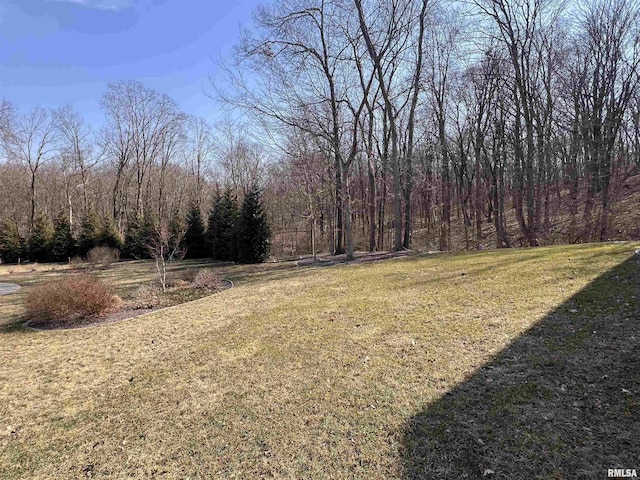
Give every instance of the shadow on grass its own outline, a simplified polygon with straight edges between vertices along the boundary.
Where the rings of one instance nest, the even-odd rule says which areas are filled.
[[[460,478],[543,479],[607,478],[607,468],[640,469],[640,302],[640,260],[635,256],[605,273],[551,313],[463,383],[410,419],[403,434],[402,451],[405,477],[411,479]]]

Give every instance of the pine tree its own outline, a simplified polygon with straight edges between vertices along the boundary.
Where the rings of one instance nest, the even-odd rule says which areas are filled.
[[[205,229],[200,209],[198,204],[193,202],[187,215],[186,222],[186,231],[184,237],[184,245],[186,249],[186,258],[190,259],[201,258],[206,255],[205,246]]]
[[[181,252],[179,256],[183,256],[185,253],[184,239],[186,231],[186,227],[185,222],[179,212],[176,212],[172,217],[168,227],[169,241],[171,247],[175,250]]]
[[[238,258],[241,263],[259,263],[265,260],[268,256],[270,244],[270,228],[262,204],[260,191],[255,184],[245,196],[242,206],[238,222],[237,236],[238,240]]]
[[[6,218],[0,225],[0,261],[7,263],[17,263],[23,254],[24,241],[19,234],[17,223]]]
[[[150,220],[146,219],[141,221],[134,219],[128,222],[122,253],[122,257],[132,259],[139,259],[150,258],[148,247],[150,241],[155,231],[154,227]]]
[[[135,219],[128,221],[126,228],[124,240],[123,244],[122,255],[123,258],[133,259],[137,258],[136,254],[138,250],[137,246],[138,242],[138,237],[140,226],[139,222]]]
[[[97,244],[100,246],[104,246],[119,250],[122,250],[123,246],[123,243],[121,238],[112,219],[109,217],[102,222],[102,227],[99,234]]]
[[[53,228],[51,223],[45,215],[41,214],[36,219],[34,227],[28,241],[27,248],[30,260],[34,262],[44,262],[51,259],[50,256],[50,248],[53,235]]]
[[[50,248],[52,261],[66,261],[75,254],[75,240],[72,234],[69,221],[66,215],[62,211],[54,220],[54,230]]]
[[[237,239],[236,232],[238,216],[238,209],[237,202],[231,191],[228,188],[222,196],[218,194],[215,199],[209,218],[209,227],[207,231],[207,241],[209,248],[209,255],[216,260],[237,260]]]
[[[94,209],[90,207],[82,222],[81,229],[78,240],[78,254],[84,257],[92,248],[99,245],[100,236],[102,228],[100,220]]]
[[[208,252],[207,256],[214,259],[219,260],[220,258],[219,248],[217,242],[217,238],[220,229],[221,215],[221,197],[219,192],[216,192],[211,210],[210,211],[208,219],[208,224],[205,236]]]

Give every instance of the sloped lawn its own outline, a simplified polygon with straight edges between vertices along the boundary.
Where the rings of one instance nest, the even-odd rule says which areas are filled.
[[[319,478],[591,478],[594,473],[605,479],[607,468],[630,465],[640,457],[639,360],[640,319],[638,310],[640,264],[633,253],[636,244],[626,243],[410,257],[374,263],[323,268],[229,267],[225,276],[237,280],[234,289],[132,320],[79,330],[35,332],[13,327],[0,332],[0,478]]]

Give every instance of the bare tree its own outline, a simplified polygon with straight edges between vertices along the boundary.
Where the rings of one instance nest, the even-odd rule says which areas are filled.
[[[584,235],[589,239],[592,229],[592,212],[595,194],[602,193],[602,211],[598,230],[599,239],[603,241],[607,237],[610,203],[610,184],[613,166],[613,157],[626,111],[630,103],[639,92],[640,78],[640,6],[635,2],[624,0],[615,0],[611,2],[602,1],[591,4],[584,13],[580,24],[582,33],[577,44],[576,60],[580,66],[573,71],[577,77],[576,105],[581,137],[584,143],[589,180],[584,216]]]
[[[86,123],[81,115],[73,110],[71,106],[67,105],[57,109],[53,115],[57,131],[61,141],[60,147],[68,177],[66,188],[69,208],[69,221],[73,225],[73,211],[71,197],[72,189],[80,188],[82,192],[82,204],[83,212],[86,213],[89,207],[88,192],[88,185],[91,169],[100,161],[100,155],[94,155],[92,144],[93,138],[90,126]],[[75,185],[76,174],[80,176],[80,184]]]
[[[185,232],[180,232],[180,235],[176,236],[176,232],[171,232],[166,223],[162,223],[155,227],[154,233],[146,244],[147,250],[149,254],[155,263],[157,278],[161,286],[163,294],[167,291],[167,264],[176,261],[182,260],[187,252],[182,245],[182,238]]]
[[[259,8],[256,16],[257,34],[245,34],[236,53],[235,69],[227,69],[229,80],[235,91],[234,95],[219,94],[229,104],[242,107],[254,113],[258,119],[272,119],[281,127],[294,128],[314,136],[329,147],[334,158],[336,229],[335,253],[346,253],[349,259],[353,258],[353,241],[351,237],[351,221],[348,177],[351,164],[358,151],[358,117],[364,108],[364,96],[360,95],[359,101],[349,101],[347,97],[354,85],[353,77],[348,74],[353,68],[353,58],[347,55],[356,26],[350,19],[352,13],[346,2],[319,0],[292,1],[286,0]],[[249,86],[243,74],[247,69],[257,76]]]
[[[229,186],[233,189],[236,198],[240,199],[255,183],[262,184],[264,169],[263,159],[264,155],[264,150],[262,146],[250,138],[247,126],[237,122],[226,121],[218,123],[215,127],[214,147],[215,151],[213,155],[216,160],[223,183]]]
[[[24,115],[17,115],[8,127],[3,128],[2,136],[3,146],[8,156],[16,159],[28,167],[30,174],[30,210],[29,221],[30,229],[34,228],[37,208],[38,176],[41,167],[53,159],[56,153],[56,139],[54,122],[50,113],[41,107],[37,107]]]
[[[358,22],[373,68],[381,96],[384,103],[384,113],[389,134],[390,146],[390,161],[393,180],[394,212],[394,249],[399,250],[409,246],[411,235],[411,212],[406,212],[405,236],[403,242],[402,189],[402,177],[400,143],[401,127],[399,119],[404,110],[408,108],[407,121],[407,132],[408,142],[404,160],[406,172],[405,185],[405,208],[410,209],[410,201],[413,184],[413,173],[412,160],[414,145],[415,120],[420,91],[423,62],[423,48],[429,2],[425,0],[418,2],[407,0],[391,0],[375,2],[366,12],[362,0],[353,0],[358,14]]]
[[[204,118],[190,117],[187,124],[187,131],[189,150],[188,154],[192,173],[195,177],[196,181],[196,202],[200,205],[202,201],[203,177],[211,164],[215,148],[212,129]]]
[[[147,183],[147,176],[152,165],[160,159],[171,134],[176,131],[176,123],[182,122],[184,118],[177,105],[171,98],[146,87],[139,82],[130,81],[111,84],[102,101],[111,131],[116,133],[115,151],[117,165],[123,169],[131,162],[134,169],[136,185],[135,216],[139,219],[143,218],[145,201],[143,189]]]

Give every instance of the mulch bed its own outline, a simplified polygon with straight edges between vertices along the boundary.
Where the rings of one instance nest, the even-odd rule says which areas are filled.
[[[414,254],[415,252],[411,250],[402,250],[404,251],[392,252],[358,252],[354,254],[355,258],[351,261],[347,261],[346,254],[327,256],[317,256],[315,263],[313,257],[304,257],[295,263],[299,266],[330,266],[342,264],[358,264],[405,257]]]
[[[165,305],[161,305],[150,308],[133,308],[130,304],[126,302],[116,309],[110,310],[101,315],[83,318],[68,318],[43,322],[35,321],[28,321],[24,323],[25,327],[35,330],[63,330],[83,328],[107,324],[133,318],[166,308],[202,298],[228,289],[234,286],[230,280],[223,280],[217,285],[215,290],[201,290],[202,295],[183,302],[178,302]]]

